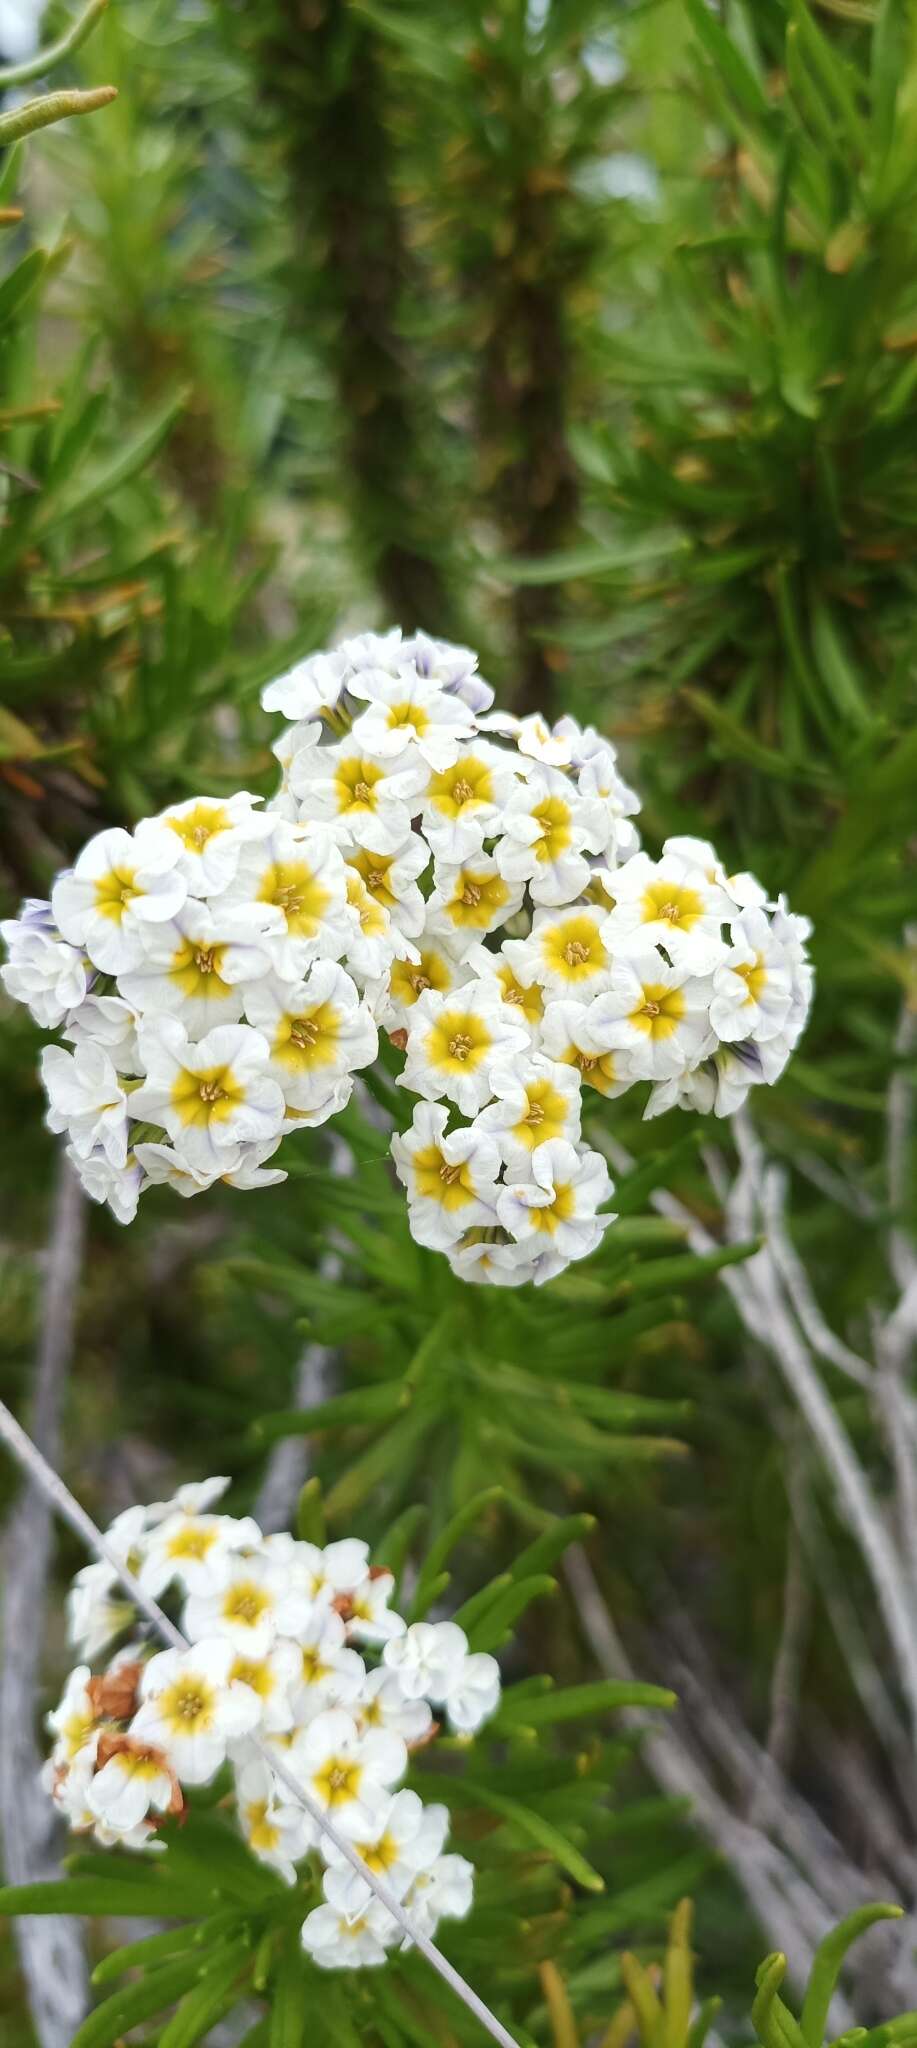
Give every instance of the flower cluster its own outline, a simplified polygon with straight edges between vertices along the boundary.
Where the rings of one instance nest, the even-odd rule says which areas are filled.
[[[804,945],[810,928],[746,874],[727,875],[707,841],[671,838],[656,861],[638,847],[637,798],[621,777],[612,745],[595,729],[497,713],[470,650],[398,632],[365,635],[303,662],[264,690],[264,705],[288,720],[276,747],[282,785],[264,809],[249,795],[188,800],[135,828],[100,833],[42,902],[3,928],[11,956],[2,974],[8,991],[67,1041],[44,1052],[50,1126],[63,1131],[88,1192],[130,1221],[140,1193],[156,1181],[192,1196],[220,1180],[248,1189],[283,1178],[270,1161],[285,1132],[326,1121],[348,1102],[355,1072],[375,1059],[380,1028],[405,1059],[398,1082],[418,1099],[411,1127],[392,1142],[415,1238],[444,1252],[463,1279],[509,1285],[546,1280],[595,1248],[611,1218],[598,1213],[612,1191],[603,1160],[581,1138],[584,1111],[645,1081],[650,1117],[674,1105],[726,1115],[782,1070],[806,1020],[813,980]]]
[[[304,1920],[302,1943],[323,1967],[377,1964],[402,1936],[396,1921],[270,1765],[271,1752],[355,1848],[369,1870],[383,1875],[422,1932],[432,1934],[440,1917],[462,1917],[471,1907],[472,1868],[463,1857],[447,1852],[448,1811],[401,1786],[412,1751],[433,1741],[443,1720],[456,1735],[472,1736],[498,1707],[501,1677],[494,1657],[469,1651],[465,1632],[453,1622],[408,1624],[390,1605],[393,1575],[370,1564],[366,1543],[349,1538],[321,1548],[286,1534],[264,1537],[255,1521],[213,1512],[228,1480],[220,1478],[181,1488],[173,1499],[121,1513],[106,1535],[109,1551],[154,1599],[176,1597],[188,1649],[157,1651],[142,1637],[113,1565],[101,1560],[78,1571],[68,1600],[69,1636],[83,1662],[69,1675],[60,1704],[47,1718],[54,1745],[45,1768],[47,1789],[72,1828],[108,1845],[155,1850],[166,1818],[184,1814],[186,1788],[209,1783],[228,1760],[233,1774],[237,1820],[252,1852],[291,1883],[306,1858],[322,1876],[323,1900]],[[131,1638],[96,1676],[89,1663],[124,1635]]]

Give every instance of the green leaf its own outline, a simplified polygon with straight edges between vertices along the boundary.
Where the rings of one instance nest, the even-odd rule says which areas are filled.
[[[835,1991],[843,1962],[850,1947],[859,1936],[878,1921],[903,1918],[903,1909],[896,1904],[877,1903],[864,1906],[852,1913],[821,1942],[813,1959],[800,2020],[802,2033],[809,2048],[820,2048],[824,2037],[830,2004]]]
[[[157,2048],[191,2048],[223,2014],[229,2004],[237,2002],[229,1994],[250,1954],[247,1948],[237,1942],[226,1951],[221,1950],[198,1965],[203,1974],[200,1982],[185,1994],[159,2038]]]
[[[40,282],[48,264],[49,258],[47,250],[37,248],[30,251],[0,283],[0,324],[11,321]]]
[[[604,1880],[575,1847],[550,1823],[531,1808],[488,1787],[464,1779],[460,1782],[462,1803],[468,1798],[499,1815],[516,1832],[545,1850],[563,1870],[587,1891],[598,1892],[604,1890]]]
[[[298,1931],[294,1931],[287,1939],[271,1983],[272,2001],[270,2019],[270,2048],[302,2048],[308,2012],[308,1989],[304,1959]]]
[[[505,1497],[503,1488],[496,1486],[487,1488],[476,1494],[460,1508],[430,1545],[418,1578],[410,1619],[416,1621],[423,1618],[444,1584],[448,1584],[448,1574],[444,1579],[443,1568],[449,1556],[466,1531],[479,1523],[489,1508]]]
[[[301,1490],[296,1509],[296,1533],[300,1540],[311,1543],[322,1549],[326,1543],[327,1536],[320,1480],[315,1475],[306,1481]]]
[[[518,1725],[537,1727],[630,1707],[670,1709],[677,1703],[677,1696],[666,1688],[634,1681],[599,1681],[548,1692],[547,1696],[533,1699],[527,1696],[517,1700],[515,1687],[504,1692],[498,1713],[488,1725],[491,1730]]]
[[[136,1983],[121,1989],[95,2009],[76,2031],[69,2048],[111,2048],[129,2029],[163,2011],[179,1999],[196,1979],[200,1969],[200,1955],[183,1957],[147,1974]]]
[[[554,1595],[557,1589],[556,1581],[545,1573],[514,1581],[485,1610],[467,1629],[470,1648],[474,1651],[491,1651],[502,1644],[526,1609],[537,1599]]]
[[[66,520],[72,520],[102,500],[107,500],[128,480],[148,466],[186,404],[186,393],[180,392],[171,396],[118,452],[97,465],[82,477],[77,488],[69,495],[51,495],[43,503],[33,530],[42,536]]]
[[[151,1917],[169,1912],[176,1916],[200,1914],[201,1894],[178,1888],[170,1881],[132,1883],[126,1887],[117,1879],[109,1882],[93,1879],[73,1878],[63,1882],[53,1881],[0,1888],[0,1915],[48,1914]]]
[[[386,1420],[407,1406],[408,1397],[400,1379],[333,1397],[309,1410],[288,1410],[262,1416],[251,1425],[250,1434],[254,1442],[263,1445],[291,1435],[316,1435],[322,1432]]]

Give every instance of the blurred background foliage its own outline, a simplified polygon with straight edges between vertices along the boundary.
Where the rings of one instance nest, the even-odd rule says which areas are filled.
[[[643,795],[646,842],[676,830],[714,836],[729,868],[749,866],[815,920],[816,1012],[800,1054],[758,1115],[770,1152],[792,1172],[793,1231],[819,1300],[865,1344],[874,1305],[888,1306],[883,1230],[914,1223],[910,1164],[890,1220],[883,1170],[889,1077],[913,1074],[914,1051],[899,1018],[915,1000],[913,817],[917,756],[917,11],[910,0],[629,0],[453,0],[116,0],[58,76],[70,88],[118,87],[107,108],[4,151],[0,168],[0,890],[7,915],[97,831],[203,787],[269,790],[275,776],[259,686],[333,633],[396,622],[474,643],[504,705],[575,711],[610,733]],[[603,1252],[536,1300],[465,1289],[409,1239],[385,1159],[390,1103],[386,1088],[342,1118],[349,1172],[320,1132],[293,1152],[289,1182],[251,1202],[225,1192],[189,1207],[152,1194],[129,1234],[92,1212],[67,1423],[67,1476],[99,1519],[199,1471],[231,1470],[236,1504],[252,1504],[272,1444],[302,1445],[331,1530],[424,1549],[470,1503],[454,1598],[500,1572],[551,1515],[571,1516],[640,1674],[665,1681],[672,1618],[688,1613],[709,1674],[764,1744],[798,1560],[787,1501],[787,1413],[714,1275],[735,1250],[698,1262],[679,1222],[649,1214],[650,1193],[665,1184],[715,1230],[719,1205],[678,1116],[641,1128],[628,1098],[592,1119],[636,1156]],[[651,1957],[680,1891],[695,1890],[704,1973],[741,2011],[762,1934],[725,1865],[698,1844],[683,1804],[659,1799],[608,1728],[616,1804],[566,1800],[575,1838],[603,1865],[609,1897],[551,1938],[535,1933],[507,1994],[539,2042],[572,2043],[545,1959],[569,1981],[577,2025],[611,2007],[611,1935]],[[54,1163],[36,1075],[39,1034],[7,1007],[0,1036],[0,1370],[11,1399],[27,1400]],[[806,1582],[795,1652],[793,1729],[781,1766],[854,1855],[862,1850],[862,1769],[888,1774],[819,1587]],[[571,1684],[597,1674],[559,1568],[514,1636],[513,1676],[544,1668]],[[859,1613],[867,1655],[883,1654],[857,1553],[814,1477],[838,1573]],[[885,1470],[860,1393],[828,1371],[839,1413],[880,1488]],[[0,2014],[14,2048],[33,2040],[10,1949],[0,1975]],[[320,1345],[318,1414],[294,1414],[309,1346]],[[64,1653],[51,1613],[47,1682],[57,1683]],[[480,1976],[473,1928],[456,1938]],[[855,2017],[877,2017],[869,1983]],[[63,1539],[61,1577],[79,1561]]]

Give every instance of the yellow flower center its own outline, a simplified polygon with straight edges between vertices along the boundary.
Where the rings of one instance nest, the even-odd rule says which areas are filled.
[[[661,880],[648,885],[642,900],[642,921],[646,923],[662,921],[685,931],[691,930],[703,914],[704,907],[702,899],[695,890]]]
[[[763,955],[758,953],[755,962],[741,964],[735,970],[741,979],[745,981],[747,988],[745,1002],[749,1004],[759,1002],[768,979],[767,971],[764,964]]]
[[[211,1529],[197,1527],[192,1524],[185,1529],[180,1529],[170,1538],[167,1553],[170,1558],[177,1559],[187,1558],[200,1561],[206,1557],[216,1540],[216,1532]]]
[[[107,875],[95,881],[95,909],[115,923],[120,924],[129,905],[141,892],[136,886],[136,870],[123,868],[109,870]]]
[[[412,728],[417,736],[421,738],[428,729],[430,722],[429,715],[423,707],[408,700],[404,700],[388,708],[387,723],[390,730]]]
[[[225,1618],[249,1627],[255,1627],[271,1604],[264,1592],[256,1583],[243,1581],[229,1590],[223,1602],[222,1612]]]
[[[289,934],[301,937],[314,937],[331,902],[330,894],[318,880],[306,862],[292,860],[272,863],[267,869],[259,891],[259,900],[283,910]]]
[[[249,1802],[245,1810],[245,1821],[249,1841],[252,1848],[263,1853],[273,1851],[278,1845],[280,1837],[279,1827],[267,1819],[268,1801]]]
[[[572,985],[588,980],[608,965],[608,955],[599,935],[597,922],[586,913],[543,928],[541,935],[542,953],[546,965],[562,980]]]
[[[507,903],[510,895],[509,887],[500,876],[484,872],[463,870],[457,879],[454,896],[446,908],[452,924],[460,927],[485,930]]]
[[[529,1213],[535,1229],[549,1235],[553,1235],[559,1223],[568,1220],[575,1215],[575,1194],[572,1184],[557,1183],[554,1189],[552,1201],[544,1206],[532,1208]]]
[[[374,793],[376,784],[382,779],[383,771],[379,766],[361,756],[351,756],[339,762],[335,771],[334,786],[335,798],[339,813],[343,814],[352,809],[366,809],[375,810],[376,804]]]
[[[362,1768],[357,1762],[339,1756],[329,1758],[314,1781],[316,1790],[324,1794],[327,1805],[333,1807],[344,1804],[357,1797],[363,1773]]]
[[[394,1866],[398,1858],[398,1848],[392,1837],[386,1834],[375,1844],[357,1844],[358,1852],[367,1867],[378,1874],[384,1874]]]
[[[165,821],[189,851],[200,852],[215,835],[232,828],[232,820],[227,810],[220,804],[201,801],[181,817],[169,817]]]
[[[427,1034],[425,1042],[426,1051],[431,1065],[441,1071],[450,1074],[472,1071],[479,1067],[492,1044],[491,1036],[485,1024],[475,1014],[458,1011],[446,1011]]]
[[[566,1127],[567,1112],[565,1098],[548,1078],[530,1083],[526,1089],[526,1110],[514,1127],[513,1135],[531,1151],[539,1144],[561,1137]]]
[[[280,1020],[272,1048],[274,1056],[297,1073],[335,1064],[340,1035],[341,1015],[332,1003],[326,1001],[311,1012],[296,1016],[286,1016]]]
[[[493,786],[491,770],[486,763],[470,754],[462,757],[449,769],[431,777],[428,794],[433,805],[443,816],[456,818],[464,807],[482,805],[493,801]]]
[[[233,1107],[245,1100],[244,1088],[235,1077],[231,1066],[209,1069],[201,1075],[183,1068],[172,1087],[172,1101],[182,1123],[187,1127],[207,1128],[211,1122],[222,1122],[231,1114]]]
[[[187,939],[174,953],[168,976],[186,997],[221,1001],[231,994],[230,986],[222,977],[221,969],[226,947],[214,945],[206,946]]]
[[[213,1689],[202,1680],[189,1676],[178,1679],[160,1698],[159,1709],[161,1716],[179,1733],[201,1732],[212,1724],[215,1699]]]
[[[685,1014],[685,1000],[681,991],[661,984],[644,986],[640,1000],[631,1013],[630,1020],[637,1028],[656,1041],[671,1037]]]
[[[230,1669],[230,1678],[244,1683],[262,1699],[267,1699],[275,1688],[270,1668],[266,1661],[254,1661],[238,1656]]]
[[[536,858],[541,864],[556,860],[570,845],[572,836],[570,827],[571,815],[570,807],[562,798],[553,796],[545,799],[538,805],[532,815],[541,828],[540,835],[535,842]]]
[[[475,1191],[469,1163],[450,1164],[445,1158],[440,1148],[434,1145],[416,1152],[414,1159],[414,1175],[418,1194],[442,1207],[448,1213],[454,1213],[474,1199]]]

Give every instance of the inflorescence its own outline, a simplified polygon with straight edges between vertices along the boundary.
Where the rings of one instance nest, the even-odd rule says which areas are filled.
[[[292,1884],[308,1864],[321,1874],[323,1898],[303,1921],[302,1942],[317,1963],[329,1968],[374,1965],[404,1936],[391,1914],[270,1766],[271,1752],[404,1905],[415,1929],[431,1937],[441,1917],[463,1917],[471,1907],[473,1870],[465,1858],[445,1850],[449,1813],[401,1785],[411,1752],[432,1742],[443,1722],[455,1735],[470,1737],[495,1713],[500,1697],[499,1666],[487,1653],[470,1653],[464,1631],[452,1621],[407,1623],[390,1605],[393,1574],[370,1564],[367,1543],[349,1537],[322,1548],[284,1533],[264,1537],[255,1521],[212,1512],[229,1481],[219,1478],[180,1488],[172,1500],[125,1510],[107,1531],[107,1549],[153,1600],[181,1598],[180,1620],[189,1648],[157,1651],[141,1632],[114,1565],[102,1559],[79,1570],[68,1598],[69,1638],[84,1661],[69,1675],[60,1704],[47,1718],[54,1745],[44,1771],[47,1789],[72,1828],[108,1845],[156,1851],[165,1821],[185,1815],[187,1788],[208,1784],[229,1762],[239,1826],[252,1852]],[[97,1676],[90,1662],[126,1634],[130,1639]]]
[[[365,635],[304,661],[264,690],[263,704],[289,721],[276,745],[282,785],[267,806],[247,793],[179,802],[134,829],[100,832],[51,891],[1,928],[9,949],[5,988],[68,1043],[45,1048],[42,1064],[51,1129],[68,1133],[70,1153],[88,1193],[128,1223],[144,1190],[162,1181],[189,1197],[221,1180],[248,1190],[285,1177],[271,1162],[285,1133],[326,1122],[348,1103],[356,1072],[375,1061],[380,1028],[405,1056],[398,1082],[418,1099],[410,1128],[391,1141],[415,1239],[443,1252],[462,1279],[504,1285],[544,1281],[595,1249],[612,1217],[598,1214],[612,1192],[604,1159],[581,1139],[584,1107],[649,1082],[647,1117],[676,1106],[730,1115],[754,1085],[776,1081],[803,1029],[811,999],[806,923],[746,873],[727,876],[711,844],[694,838],[669,838],[658,861],[638,849],[637,797],[621,778],[613,746],[594,728],[498,713],[470,650],[398,632]]]

